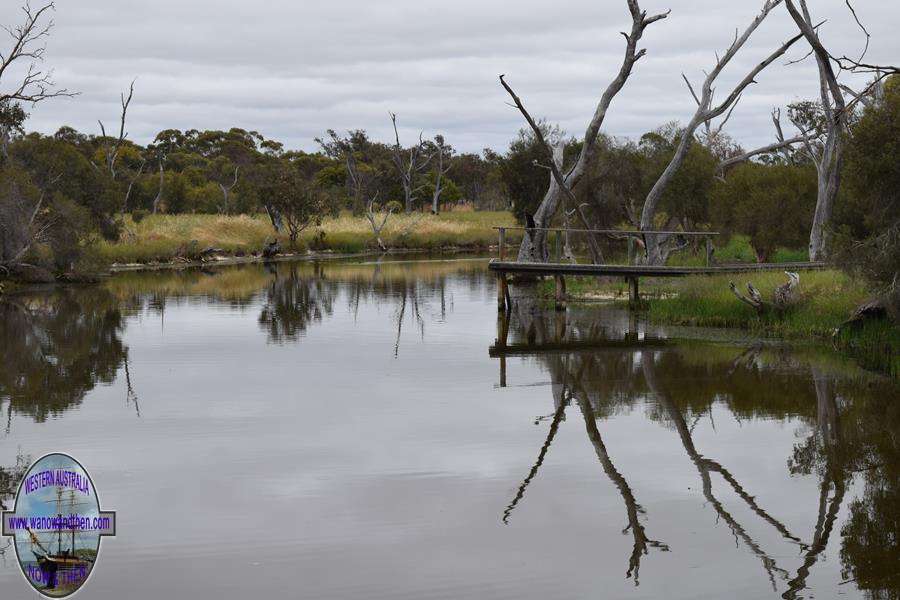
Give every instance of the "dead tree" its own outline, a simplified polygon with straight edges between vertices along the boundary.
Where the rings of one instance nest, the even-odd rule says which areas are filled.
[[[233,178],[230,184],[226,184],[227,182],[218,181],[217,183],[223,195],[223,203],[220,208],[220,213],[224,214],[228,214],[230,207],[229,201],[231,192],[238,183],[239,173],[239,166],[235,166]]]
[[[98,120],[104,142],[105,168],[112,178],[115,179],[117,175],[116,166],[117,161],[128,134],[125,129],[126,123],[127,112],[133,97],[135,81],[132,80],[127,97],[124,92],[120,95],[121,108],[119,133],[115,139],[108,136],[103,122]]]
[[[158,171],[159,175],[158,192],[152,203],[152,213],[156,215],[163,197],[164,185],[165,180],[164,175],[164,167],[165,155],[161,153],[158,158]]]
[[[790,138],[785,138],[781,122],[781,110],[778,108],[772,110],[772,118],[776,133],[776,141],[770,144],[740,154],[726,159],[718,164],[717,171],[721,176],[729,168],[758,156],[775,152],[783,152],[788,159],[790,156],[790,149],[796,145],[808,143],[812,138],[810,134],[801,133]]]
[[[439,215],[440,207],[440,198],[443,192],[443,178],[449,171],[451,167],[451,163],[452,149],[445,145],[445,141],[443,135],[434,136],[436,149],[434,155],[437,160],[436,164],[434,188],[432,198],[432,214]]]
[[[625,85],[636,62],[647,53],[645,49],[638,50],[637,46],[647,26],[668,16],[668,12],[650,16],[640,9],[638,0],[626,0],[632,17],[632,27],[630,33],[621,32],[626,40],[626,48],[623,62],[616,76],[603,93],[585,133],[582,149],[574,165],[564,174],[553,172],[549,187],[539,207],[533,216],[535,228],[526,230],[519,253],[518,260],[528,262],[546,262],[549,257],[547,241],[547,232],[542,229],[549,227],[564,196],[568,196],[582,178],[589,163],[595,153],[600,130],[612,101]],[[556,171],[561,171],[562,165],[556,165],[551,152],[547,155]],[[524,113],[534,131],[533,119]],[[511,93],[511,88],[504,85],[505,90]],[[519,110],[523,111],[523,107],[519,106]]]
[[[421,132],[417,145],[405,151],[400,144],[396,114],[390,113],[395,135],[395,144],[392,150],[392,157],[398,172],[404,193],[405,213],[412,213],[416,193],[422,188],[415,185],[418,174],[426,168],[431,158],[423,156],[424,146]]]
[[[833,69],[830,56],[820,40],[805,0],[799,0],[799,11],[793,0],[786,0],[786,6],[806,41],[810,44],[818,66],[820,81],[820,96],[824,119],[823,131],[817,132],[820,139],[816,144],[805,142],[805,148],[817,170],[817,202],[810,234],[809,257],[812,261],[823,261],[826,256],[826,233],[840,185],[841,172],[843,163],[843,139],[849,115],[843,93]]]
[[[0,274],[7,275],[18,267],[30,266],[24,261],[31,250],[38,245],[50,242],[52,230],[58,221],[57,217],[45,214],[45,200],[49,191],[60,179],[62,175],[52,176],[34,200],[33,206],[29,202],[29,194],[15,181],[3,182],[7,189],[2,192],[6,197],[6,202],[0,202]]]
[[[54,25],[52,19],[46,18],[49,12],[55,10],[54,2],[47,3],[35,11],[27,2],[21,9],[24,14],[23,22],[15,28],[4,28],[12,39],[12,47],[0,54],[0,87],[0,106],[20,102],[35,104],[52,98],[70,97],[78,95],[65,89],[55,89],[55,84],[52,79],[52,71],[41,70],[38,65],[43,61],[46,48],[45,41]],[[4,91],[4,76],[13,64],[29,62],[20,78],[16,79],[13,85]]]
[[[747,287],[749,296],[745,296],[739,292],[734,282],[730,282],[730,288],[738,299],[754,308],[760,314],[775,312],[782,312],[797,302],[797,290],[800,280],[799,273],[784,271],[788,278],[788,282],[775,288],[772,302],[765,301],[757,288],[752,283],[748,282]]]
[[[734,58],[759,26],[771,12],[783,0],[766,0],[761,11],[753,20],[742,34],[735,33],[735,39],[723,55],[717,61],[714,67],[707,75],[698,94],[694,89],[687,77],[683,77],[697,105],[697,109],[683,132],[673,157],[648,194],[645,200],[640,222],[641,231],[652,231],[655,227],[656,211],[664,193],[683,163],[693,141],[698,128],[702,125],[724,115],[726,120],[741,95],[762,71],[786,52],[803,35],[796,35],[783,44],[752,69],[731,91],[722,102],[714,105],[715,82],[724,69]],[[678,242],[678,236],[645,234],[645,261],[649,264],[663,264],[673,249],[669,242]]]
[[[499,75],[501,84],[513,100],[515,105],[525,118],[532,130],[537,141],[548,155],[550,159],[549,165],[543,165],[535,161],[535,166],[548,169],[551,173],[551,189],[554,185],[575,208],[568,210],[564,210],[564,220],[566,232],[566,255],[574,260],[569,243],[568,220],[570,215],[578,214],[584,229],[588,230],[592,228],[566,179],[562,174],[564,155],[564,144],[560,139],[553,143],[547,141],[541,127],[528,112],[522,101],[505,80],[505,75]],[[588,244],[594,264],[600,264],[604,261],[600,244],[595,235],[588,232],[587,236]],[[526,214],[527,221],[526,237],[531,236],[534,240],[540,235],[544,236],[546,246],[546,232],[540,229],[533,217]],[[545,262],[549,256],[549,251],[547,254],[541,262]],[[522,260],[521,249],[519,260]]]
[[[381,233],[385,227],[389,218],[393,211],[393,207],[386,207],[379,218],[377,202],[378,193],[375,196],[367,200],[365,214],[370,224],[377,243],[380,249],[385,252],[388,249],[381,237]]]

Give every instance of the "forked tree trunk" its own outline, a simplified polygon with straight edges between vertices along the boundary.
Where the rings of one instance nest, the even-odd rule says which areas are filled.
[[[637,50],[637,45],[646,27],[654,22],[666,18],[668,12],[648,17],[646,12],[641,10],[638,0],[628,0],[627,4],[632,18],[632,27],[630,33],[624,34],[626,41],[626,49],[623,62],[617,75],[604,92],[587,127],[581,152],[576,162],[564,177],[565,183],[570,191],[578,184],[595,152],[600,129],[604,121],[611,102],[624,86],[631,74],[634,64],[646,53],[645,49]],[[546,262],[549,257],[546,232],[539,229],[549,227],[559,207],[564,192],[553,175],[546,193],[533,218],[535,229],[526,230],[519,252],[518,260],[529,262]]]
[[[725,114],[727,119],[744,90],[754,82],[757,75],[786,52],[803,35],[797,35],[786,42],[753,68],[732,90],[721,104],[714,105],[714,83],[723,70],[733,59],[768,15],[783,0],[767,0],[762,9],[740,36],[736,34],[733,42],[707,75],[698,95],[685,76],[684,79],[697,104],[697,109],[684,131],[672,159],[658,179],[645,199],[640,222],[641,231],[651,231],[655,229],[656,210],[666,190],[681,167],[693,142],[696,130],[702,125]],[[663,264],[672,248],[666,245],[672,241],[672,236],[653,234],[645,234],[645,263],[654,265]]]

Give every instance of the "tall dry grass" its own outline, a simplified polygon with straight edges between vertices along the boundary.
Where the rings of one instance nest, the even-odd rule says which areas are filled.
[[[326,218],[319,227],[311,226],[301,235],[296,248],[291,248],[286,235],[276,236],[267,217],[260,215],[225,216],[200,214],[190,215],[151,215],[136,223],[128,217],[122,236],[115,242],[101,242],[97,249],[101,257],[111,262],[123,264],[136,263],[168,262],[179,255],[181,250],[193,243],[199,249],[214,247],[235,255],[245,255],[261,249],[268,241],[277,238],[285,249],[303,252],[309,249],[346,253],[354,253],[377,249],[369,222],[364,217],[343,213],[335,218]],[[514,225],[514,218],[509,212],[476,212],[466,211],[445,213],[437,216],[428,214],[392,215],[382,235],[388,246],[398,249],[485,248],[497,242],[497,233],[493,227]]]

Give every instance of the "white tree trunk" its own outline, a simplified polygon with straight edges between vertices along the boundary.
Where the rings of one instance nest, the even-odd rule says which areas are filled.
[[[631,32],[624,35],[626,39],[626,51],[619,72],[603,93],[585,133],[581,152],[576,162],[565,176],[565,184],[572,191],[582,178],[587,166],[595,153],[598,136],[611,102],[624,86],[631,74],[634,64],[646,53],[645,49],[637,50],[637,45],[647,26],[668,16],[668,12],[648,17],[646,12],[641,10],[638,0],[628,0],[627,4],[632,18]],[[535,229],[526,231],[519,252],[518,261],[545,262],[549,257],[546,232]],[[549,227],[559,207],[561,198],[564,193],[556,181],[555,177],[551,176],[549,187],[533,218],[535,228]],[[558,164],[561,170],[562,165],[560,161]]]

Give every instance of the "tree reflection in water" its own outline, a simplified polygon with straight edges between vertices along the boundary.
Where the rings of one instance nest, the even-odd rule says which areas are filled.
[[[312,271],[301,276],[296,264],[291,264],[280,271],[272,265],[270,271],[273,277],[266,290],[266,299],[259,316],[259,323],[267,332],[269,340],[276,343],[296,342],[306,333],[310,325],[321,322],[324,316],[332,315],[337,288],[335,283],[325,279],[321,267],[317,264]]]
[[[555,410],[550,430],[535,463],[502,516],[506,524],[543,464],[569,405],[576,401],[584,417],[587,435],[608,478],[615,484],[623,500],[634,543],[626,576],[638,578],[641,557],[652,548],[668,551],[668,545],[648,538],[642,519],[647,519],[624,475],[614,466],[597,424],[615,412],[649,400],[649,417],[675,430],[682,447],[698,472],[703,498],[734,536],[758,559],[771,586],[787,599],[802,598],[809,575],[827,547],[847,491],[856,475],[864,478],[864,492],[849,504],[849,515],[841,530],[841,562],[846,583],[852,581],[875,598],[900,598],[900,576],[895,565],[900,564],[900,445],[896,433],[900,426],[895,384],[853,373],[853,377],[830,373],[841,366],[816,356],[798,356],[781,348],[767,349],[757,346],[744,350],[725,347],[707,348],[667,343],[661,333],[615,311],[601,316],[595,309],[549,312],[520,301],[509,315],[498,320],[498,337],[490,355],[500,359],[501,386],[506,386],[506,358],[512,356],[533,356],[550,372]],[[712,414],[712,406],[723,403],[738,420],[755,417],[799,420],[809,430],[787,461],[788,475],[815,474],[819,482],[814,525],[808,535],[797,535],[758,501],[725,466],[697,450],[689,420]],[[748,527],[739,522],[716,495],[712,474],[717,474],[753,514],[800,550],[800,565],[789,571],[752,536]]]
[[[80,404],[86,393],[93,389],[98,382],[112,383],[129,352],[120,339],[124,328],[124,318],[118,301],[113,295],[101,289],[59,288],[32,294],[5,295],[0,302],[0,409],[6,403],[7,433],[14,413],[29,417],[38,423]]]

